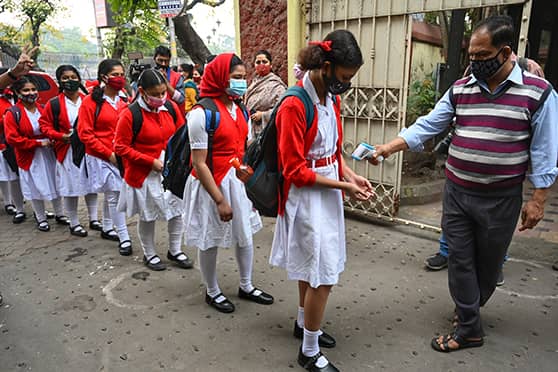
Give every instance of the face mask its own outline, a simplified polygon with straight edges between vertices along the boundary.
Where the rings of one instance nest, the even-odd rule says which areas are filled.
[[[245,79],[230,79],[229,86],[230,87],[226,89],[226,93],[233,97],[240,97],[244,95],[247,89],[247,83]]]
[[[120,76],[114,76],[108,78],[107,85],[108,86],[115,90],[119,91],[119,90],[123,89],[126,83],[126,79],[124,77]]]
[[[493,57],[488,59],[482,60],[470,60],[471,71],[475,78],[478,80],[486,81],[493,76],[498,72],[505,62],[499,62],[498,57],[504,48],[501,48],[497,54]]]
[[[271,72],[271,65],[267,64],[258,64],[260,65],[256,65],[256,72],[259,76],[263,77],[267,75]]]
[[[197,84],[199,84],[201,81],[201,76],[197,77],[193,77],[193,81]]]
[[[161,70],[165,70],[165,71],[170,67],[168,66],[167,66],[156,63],[156,69]]]
[[[325,84],[326,85],[329,92],[334,95],[338,95],[342,94],[348,90],[351,86],[351,82],[344,83],[338,80],[335,74],[335,68],[333,64],[332,63],[331,68],[331,69],[333,73],[333,77],[328,77],[327,75],[323,75],[323,79]]]
[[[63,90],[70,92],[74,92],[78,91],[81,85],[81,82],[77,80],[67,80],[60,83],[60,84]]]
[[[166,101],[166,95],[162,98],[153,97],[146,94],[144,98],[145,101],[148,106],[152,108],[156,109],[164,105]]]
[[[293,70],[294,75],[296,79],[297,80],[301,80],[304,76],[305,72],[306,71],[302,69],[301,65],[297,63],[297,64],[294,65]]]
[[[18,98],[23,102],[28,103],[34,103],[37,101],[38,97],[38,93],[29,93],[29,94],[22,95],[24,94],[18,94]]]

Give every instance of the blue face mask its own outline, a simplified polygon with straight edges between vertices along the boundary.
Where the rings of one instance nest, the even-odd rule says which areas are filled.
[[[226,89],[226,93],[234,97],[239,97],[243,96],[246,92],[247,88],[247,81],[244,79],[230,79],[229,86],[230,87]]]

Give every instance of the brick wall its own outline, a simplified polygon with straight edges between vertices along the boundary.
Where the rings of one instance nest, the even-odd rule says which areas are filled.
[[[271,53],[272,57],[273,71],[281,77],[287,83],[287,42],[288,38],[287,31],[287,0],[239,0],[241,51],[243,61],[246,63],[249,79],[253,76],[254,72],[253,64],[256,52],[261,49],[266,49]]]

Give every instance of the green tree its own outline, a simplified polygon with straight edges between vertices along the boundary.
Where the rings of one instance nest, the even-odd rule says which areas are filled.
[[[111,58],[121,59],[126,51],[140,51],[149,53],[166,38],[167,30],[164,21],[159,15],[157,8],[157,0],[109,0],[113,14],[113,18],[116,24],[108,38],[108,42]]]

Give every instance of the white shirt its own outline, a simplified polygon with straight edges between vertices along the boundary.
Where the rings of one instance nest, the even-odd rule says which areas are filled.
[[[78,96],[78,100],[74,103],[72,100],[65,96],[65,101],[67,112],[69,122],[72,127],[73,127],[76,119],[78,115],[78,112],[82,102],[81,96]]]

